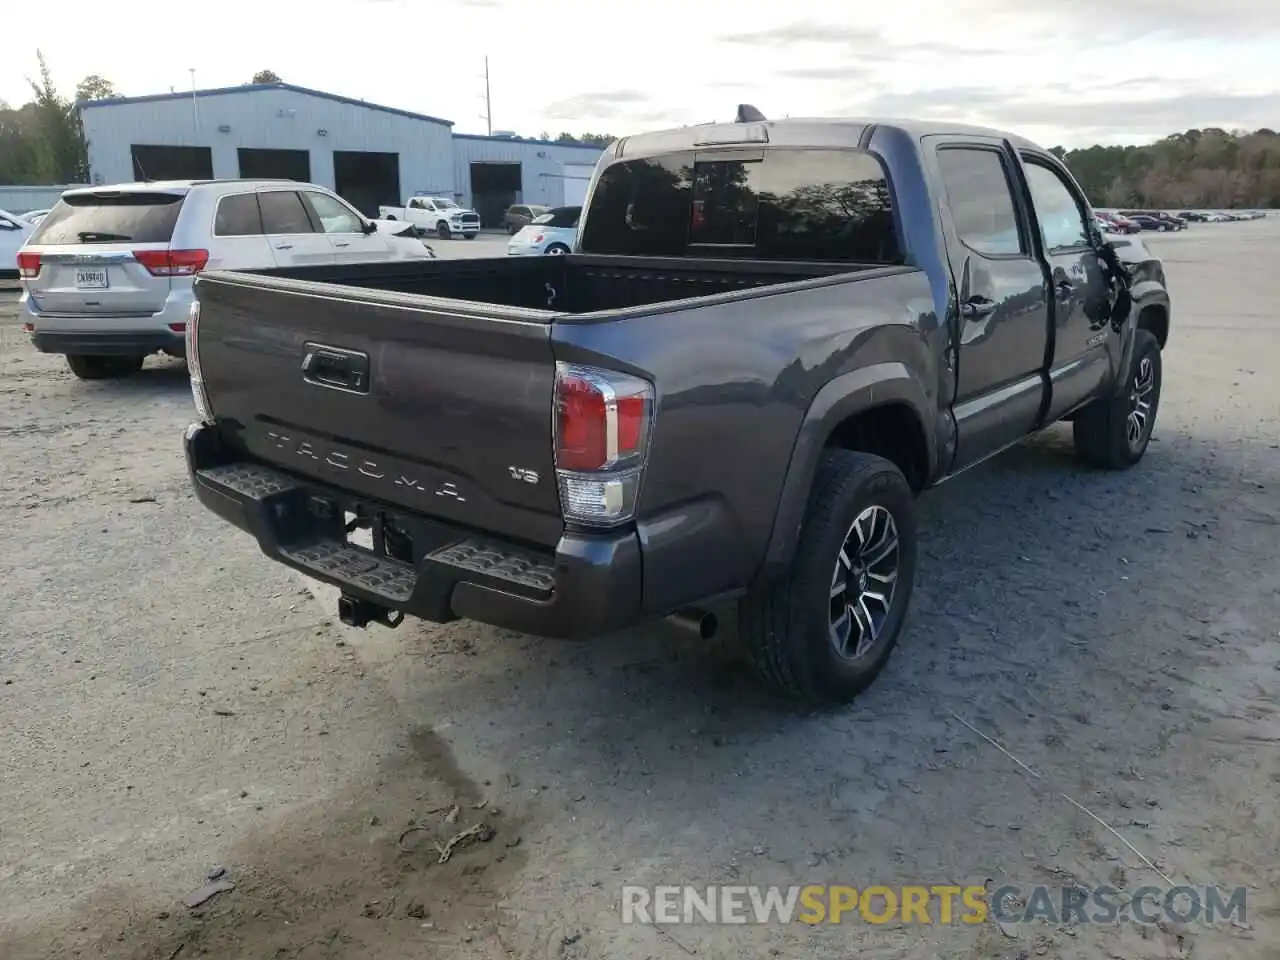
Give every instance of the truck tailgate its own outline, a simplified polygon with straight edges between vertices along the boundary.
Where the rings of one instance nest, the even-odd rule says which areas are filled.
[[[552,423],[555,365],[550,340],[550,313],[239,274],[210,273],[197,282],[199,360],[209,401],[223,430],[253,458],[387,504],[484,531],[498,531],[536,544],[555,545],[563,529],[554,471]]]

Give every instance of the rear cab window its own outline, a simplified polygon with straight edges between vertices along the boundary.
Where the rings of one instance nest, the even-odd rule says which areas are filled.
[[[895,222],[890,185],[880,160],[865,151],[846,149],[795,149],[766,148],[749,157],[719,155],[714,151],[678,153],[619,162],[607,167],[598,180],[585,224],[582,246],[584,252],[602,255],[735,257],[762,260],[901,264],[903,257]]]
[[[93,192],[63,196],[36,228],[29,242],[33,245],[59,245],[124,243],[167,244],[170,240],[185,198],[185,193],[117,191],[113,192]]]

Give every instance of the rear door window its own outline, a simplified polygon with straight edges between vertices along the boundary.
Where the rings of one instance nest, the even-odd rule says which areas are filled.
[[[186,194],[130,192],[79,194],[62,198],[39,224],[29,242],[44,245],[122,243],[169,243]]]
[[[353,211],[340,202],[329,196],[315,191],[304,191],[302,195],[309,205],[311,214],[320,221],[322,232],[336,234],[362,233],[363,222]]]
[[[264,233],[271,235],[301,234],[319,232],[313,223],[299,194],[294,191],[269,191],[260,193],[259,197]]]
[[[994,149],[975,147],[947,147],[938,151],[938,162],[955,231],[961,242],[974,251],[985,256],[1022,256],[1027,252],[1021,234],[1006,162],[1003,154]]]
[[[264,232],[261,214],[256,194],[248,193],[237,195],[225,196],[219,202],[215,217],[214,232],[216,236],[237,236],[260,235]]]
[[[864,151],[778,148],[746,159],[718,159],[714,153],[686,153],[614,163],[600,176],[585,225],[583,248],[588,253],[623,255],[743,257],[766,260],[858,262],[891,264],[902,262],[888,180],[879,160]]]

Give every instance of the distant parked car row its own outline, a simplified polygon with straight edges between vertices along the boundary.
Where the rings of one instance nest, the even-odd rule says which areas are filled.
[[[1178,216],[1190,222],[1223,222],[1255,220],[1264,218],[1268,215],[1262,211],[1244,211],[1222,212],[1198,211],[1186,211],[1179,214]]]
[[[1166,211],[1144,210],[1097,210],[1094,215],[1104,232],[1126,234],[1148,231],[1165,232],[1183,230],[1191,223],[1241,221],[1258,219],[1266,216],[1265,212],[1255,211],[1245,212],[1237,211],[1229,213],[1206,211],[1185,211],[1175,215]]]

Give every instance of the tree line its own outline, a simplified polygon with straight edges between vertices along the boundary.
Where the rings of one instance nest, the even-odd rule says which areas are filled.
[[[1280,136],[1270,129],[1228,131],[1217,128],[1191,129],[1143,146],[1094,146],[1069,151],[1057,146],[1052,151],[1062,158],[1094,204],[1100,207],[1167,209],[1221,208],[1226,209],[1280,208]]]
[[[1280,137],[1272,129],[1249,131],[1205,128],[1173,134],[1155,143],[1139,146],[1095,146],[1079,149],[1052,148],[1080,182],[1093,204],[1103,207],[1168,208],[1280,208]],[[44,55],[37,50],[38,77],[30,80],[31,100],[15,108],[0,100],[0,184],[53,184],[88,182],[87,146],[76,102],[121,96],[109,79],[89,74],[78,83],[73,98],[64,97],[55,87]],[[544,130],[539,138],[560,143],[605,146],[616,138],[606,134],[560,132],[556,137]],[[263,70],[253,74],[252,83],[281,82],[275,71]]]

